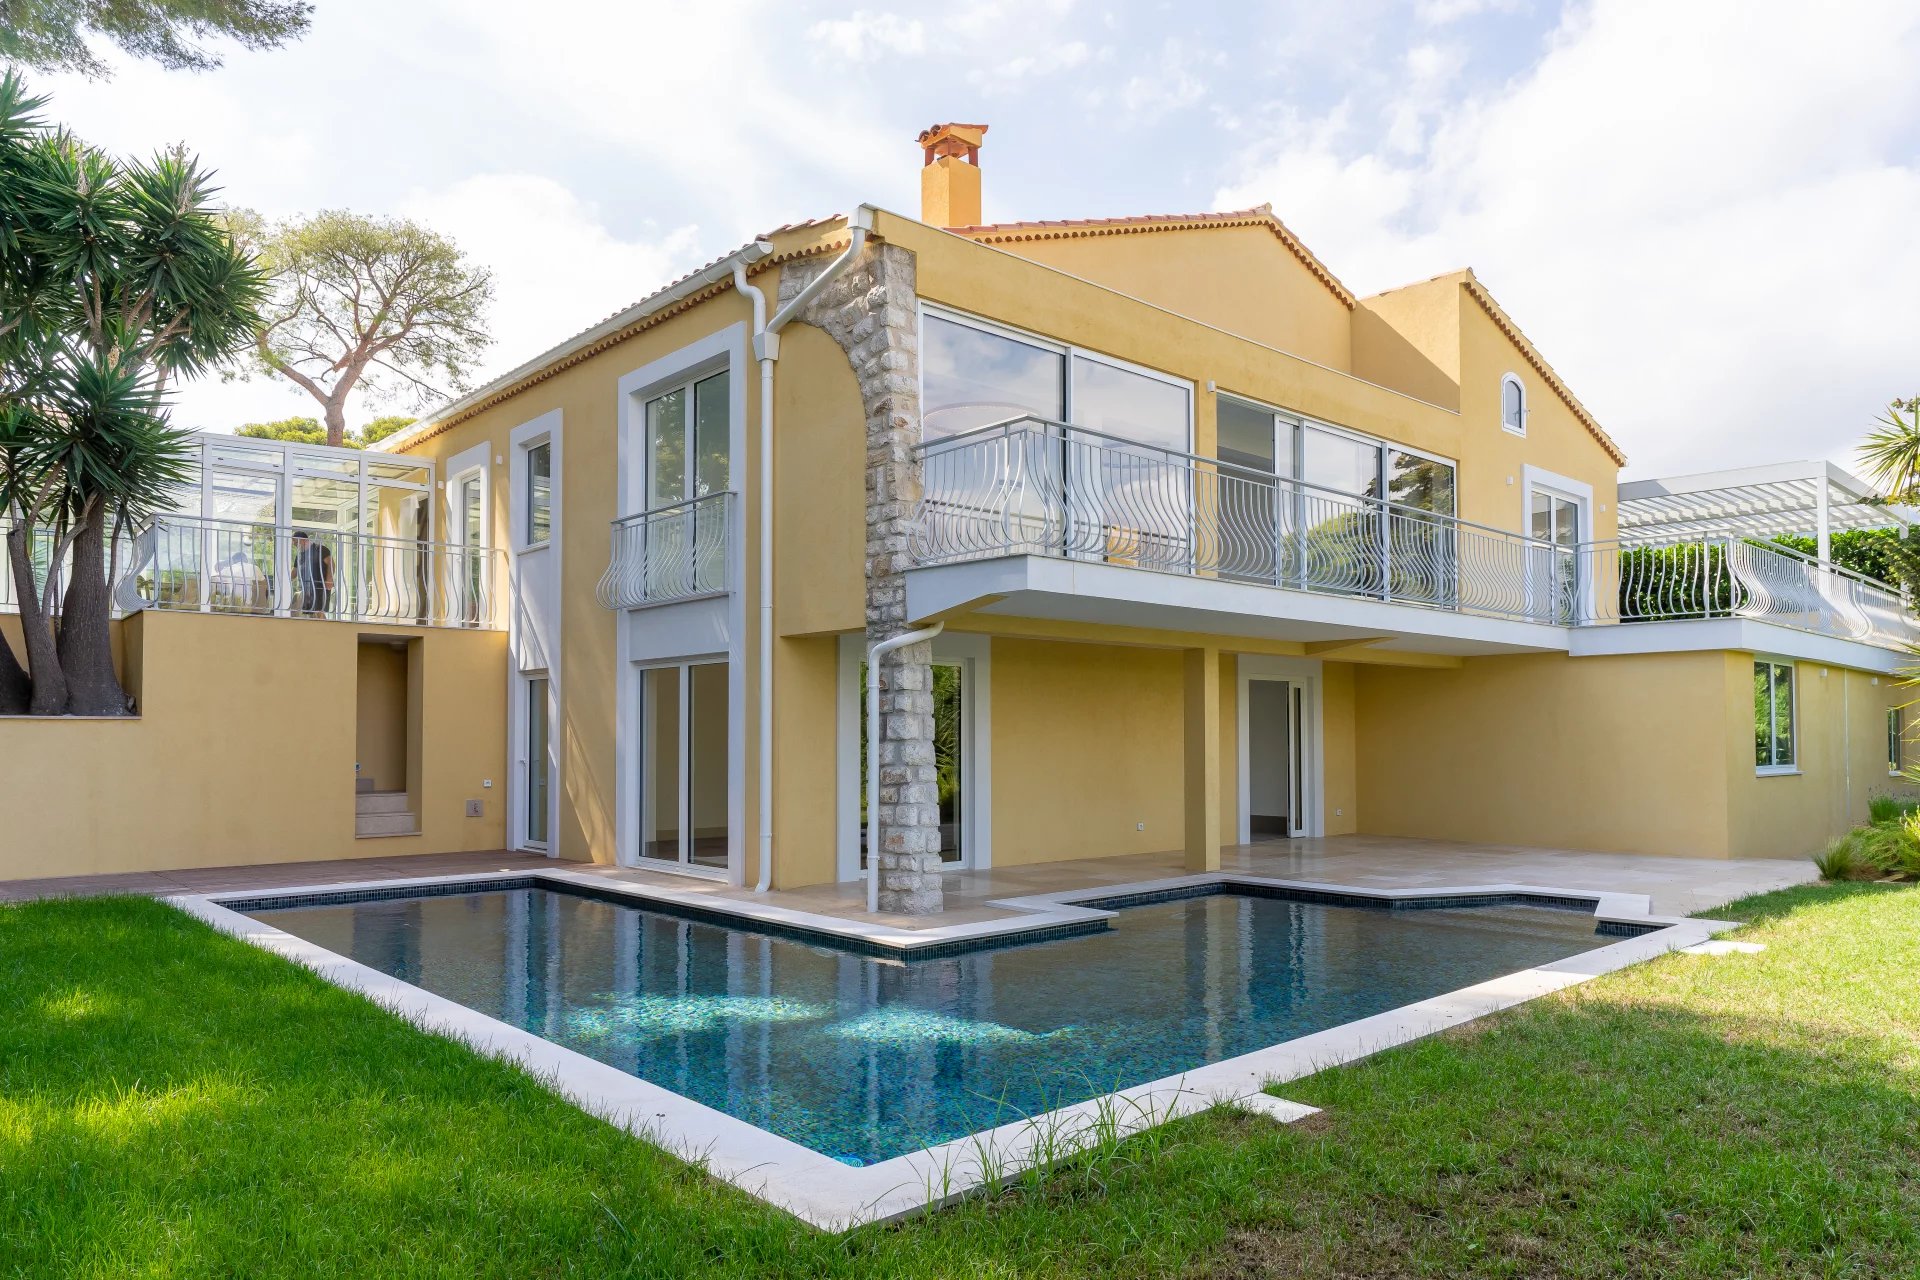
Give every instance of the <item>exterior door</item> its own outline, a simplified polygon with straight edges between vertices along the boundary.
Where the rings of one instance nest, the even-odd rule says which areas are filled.
[[[1247,763],[1248,794],[1246,798],[1248,835],[1253,841],[1304,836],[1307,829],[1304,811],[1305,779],[1304,688],[1296,682],[1253,678],[1247,685],[1248,708]]]
[[[728,765],[730,721],[727,663],[703,662],[648,668],[641,673],[641,736],[637,856],[642,859],[724,871],[729,863]]]
[[[551,774],[549,680],[544,674],[526,679],[525,731],[524,846],[542,851],[550,849],[550,820]]]
[[[1536,595],[1534,613],[1537,618],[1550,618],[1556,623],[1569,624],[1576,619],[1580,595],[1577,552],[1583,521],[1582,505],[1579,499],[1549,489],[1536,487],[1531,494],[1530,533],[1536,541],[1547,545],[1537,549],[1538,567],[1533,576]]]

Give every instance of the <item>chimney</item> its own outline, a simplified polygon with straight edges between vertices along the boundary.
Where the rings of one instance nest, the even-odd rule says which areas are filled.
[[[939,227],[960,227],[978,225],[983,221],[979,150],[989,126],[983,124],[943,123],[924,130],[916,140],[923,147],[922,196],[922,222]]]

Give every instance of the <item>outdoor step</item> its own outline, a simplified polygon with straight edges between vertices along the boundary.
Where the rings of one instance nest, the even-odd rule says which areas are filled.
[[[407,792],[401,791],[389,792],[363,792],[356,795],[356,812],[360,814],[384,814],[405,813],[409,809]]]
[[[372,792],[375,788],[375,780],[368,778],[357,778],[355,780],[355,788],[357,793],[363,793]]]
[[[412,812],[361,813],[356,815],[355,830],[356,837],[361,837],[409,834],[417,832],[417,822]]]

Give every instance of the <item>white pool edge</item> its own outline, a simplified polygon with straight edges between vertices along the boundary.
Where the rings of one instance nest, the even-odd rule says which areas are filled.
[[[832,1231],[907,1216],[1099,1143],[1217,1105],[1239,1105],[1287,1123],[1316,1109],[1265,1094],[1265,1088],[1377,1053],[1707,939],[1737,923],[1651,915],[1649,897],[1507,884],[1397,890],[1367,889],[1228,873],[1210,873],[997,901],[1023,917],[915,931],[585,875],[558,868],[315,885],[295,888],[170,896],[164,900],[214,928],[302,965],[343,989],[360,994],[418,1027],[527,1070],[575,1105],[818,1227]],[[1597,921],[1656,929],[1565,958],[1251,1052],[874,1164],[857,1168],[338,954],[222,905],[228,902],[471,884],[503,881],[534,880],[735,917],[748,927],[773,923],[897,947],[903,933],[920,946],[1043,929],[1112,914],[1075,903],[1221,883],[1335,894],[1385,902],[1512,894],[1595,901]]]

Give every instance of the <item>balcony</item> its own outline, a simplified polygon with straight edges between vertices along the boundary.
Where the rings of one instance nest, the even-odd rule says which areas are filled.
[[[137,533],[120,559],[114,605],[126,614],[145,609],[481,629],[504,629],[504,556],[498,549],[165,514]]]
[[[731,553],[736,495],[728,490],[632,515],[612,522],[609,566],[595,590],[600,603],[608,609],[623,610],[721,595],[731,590]]]
[[[1897,590],[1788,549],[1738,537],[1577,545],[1536,539],[1404,504],[1354,494],[1028,417],[919,446],[923,490],[908,547],[917,567],[931,568],[1023,557],[1155,571],[1216,584],[1250,585],[1301,594],[1322,603],[1257,604],[1261,618],[1287,620],[1260,633],[1313,641],[1372,635],[1400,648],[1437,638],[1455,653],[1569,647],[1539,629],[1713,618],[1744,618],[1893,649],[1920,638]],[[1158,593],[1161,625],[1173,625],[1182,610],[1217,630],[1226,614],[1255,612],[1244,593]],[[1030,578],[992,586],[1003,594],[1037,590]],[[1054,616],[1101,617],[1083,604]],[[1488,619],[1475,628],[1448,619]]]

